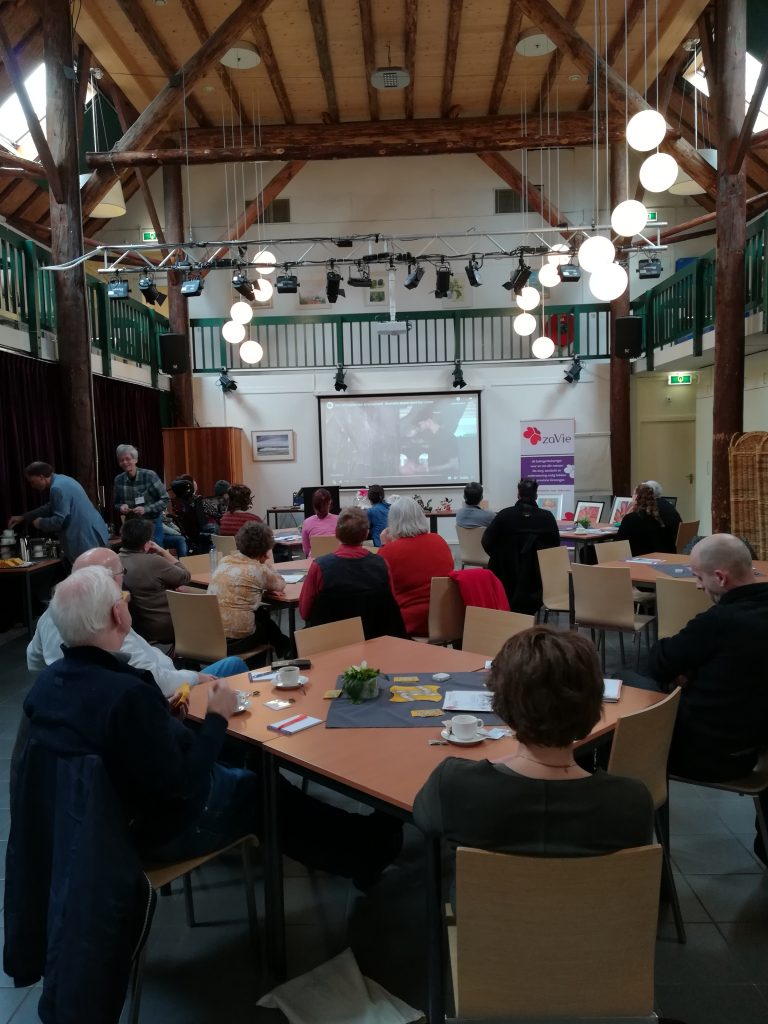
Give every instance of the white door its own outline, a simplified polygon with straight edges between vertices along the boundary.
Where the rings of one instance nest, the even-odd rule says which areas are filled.
[[[695,420],[675,420],[641,421],[637,447],[637,464],[634,468],[633,478],[635,483],[648,479],[658,480],[662,485],[664,495],[677,497],[677,509],[683,521],[693,520],[695,511],[695,469],[696,463],[695,440]]]

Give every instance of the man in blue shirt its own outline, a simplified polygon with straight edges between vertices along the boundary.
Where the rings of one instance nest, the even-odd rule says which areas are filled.
[[[477,482],[469,482],[464,489],[464,506],[456,512],[456,525],[465,528],[487,527],[494,520],[495,512],[479,507],[483,497],[483,486]]]
[[[109,537],[107,526],[80,484],[72,478],[55,472],[50,464],[37,461],[26,467],[25,475],[30,486],[37,491],[51,490],[47,503],[23,515],[12,516],[8,521],[11,528],[24,521],[40,531],[59,535],[63,557],[71,564],[84,551],[107,544]]]

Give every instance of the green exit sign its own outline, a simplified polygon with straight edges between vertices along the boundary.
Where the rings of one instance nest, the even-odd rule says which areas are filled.
[[[658,222],[658,211],[654,210],[647,210],[647,223]]]
[[[157,233],[153,230],[143,230],[142,233],[142,242],[157,242]]]
[[[668,374],[668,385],[691,385],[693,382],[693,374],[691,373]]]

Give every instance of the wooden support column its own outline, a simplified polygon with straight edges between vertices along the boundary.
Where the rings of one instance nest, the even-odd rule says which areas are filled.
[[[623,295],[610,303],[610,338],[611,344],[609,394],[610,451],[612,488],[614,494],[632,494],[631,463],[630,380],[630,361],[616,356],[616,318],[630,315],[630,299],[628,288]],[[613,144],[610,150],[610,176],[611,210],[626,199],[628,186],[624,144]]]
[[[78,84],[66,75],[73,68],[72,27],[69,0],[48,0],[45,6],[45,61],[47,69],[47,108],[46,127],[50,151],[62,189],[62,202],[58,201],[53,191],[49,192],[52,264],[62,264],[81,256],[84,247],[80,198],[76,97]],[[67,270],[53,273],[55,291],[58,354],[63,373],[62,387],[65,397],[68,469],[84,488],[93,501],[97,500],[96,475],[97,456],[95,435],[90,343],[84,266],[80,264]],[[36,457],[47,458],[46,454],[41,452]]]
[[[745,111],[746,0],[718,0],[716,7],[715,60],[718,71],[717,134],[718,140],[718,163],[716,209],[717,236],[716,245],[715,340],[712,476],[712,532],[730,532],[730,485],[728,448],[732,435],[743,430],[744,342],[744,281],[746,222],[746,185],[743,165],[734,173],[729,173],[728,162],[733,147],[737,145]]]
[[[163,171],[164,213],[166,234],[168,238],[181,241],[185,238],[184,224],[182,178],[181,166],[164,166]],[[173,333],[183,334],[186,338],[191,361],[188,308],[188,299],[180,293],[181,275],[175,271],[168,271],[169,330]],[[192,375],[191,371],[171,377],[171,387],[174,409],[174,426],[183,427],[194,427]]]

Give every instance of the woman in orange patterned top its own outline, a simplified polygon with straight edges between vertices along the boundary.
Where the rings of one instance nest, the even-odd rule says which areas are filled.
[[[260,522],[248,522],[241,527],[235,538],[238,551],[223,557],[213,575],[207,592],[217,596],[229,654],[241,653],[258,644],[269,643],[281,658],[290,651],[290,641],[270,617],[268,608],[261,606],[264,592],[282,592],[285,588],[285,580],[274,571],[269,555],[274,544],[272,529]]]

